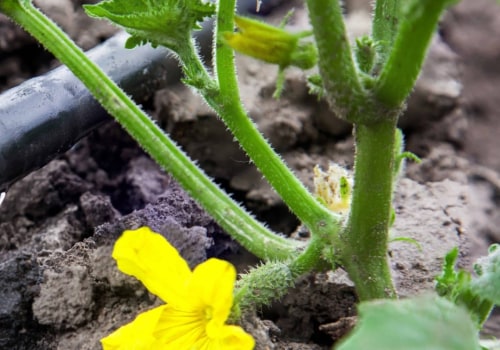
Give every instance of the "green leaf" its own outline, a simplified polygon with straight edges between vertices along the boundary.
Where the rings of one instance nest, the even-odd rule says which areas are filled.
[[[359,323],[350,335],[335,349],[340,350],[470,350],[479,350],[480,346],[476,329],[472,321],[466,311],[443,298],[432,296],[424,296],[411,299],[401,300],[382,300],[363,303],[359,305]]]
[[[471,278],[469,273],[467,272],[460,274],[460,271],[456,271],[455,267],[459,252],[458,247],[453,247],[446,255],[444,259],[442,275],[436,277],[436,291],[440,296],[447,297],[451,301],[455,302],[458,294],[463,288],[467,289]]]
[[[490,298],[496,294],[498,298],[498,293],[490,290],[491,279],[497,279],[497,287],[498,285],[498,275],[486,273],[488,277],[484,277],[485,268],[487,270],[491,268],[486,258],[479,259],[479,263],[475,265],[476,272],[479,276],[479,283],[477,278],[473,279],[470,272],[460,269],[456,269],[456,263],[459,252],[457,247],[449,251],[445,257],[442,274],[436,277],[436,284],[435,288],[438,295],[446,298],[450,301],[467,309],[473,321],[475,321],[477,328],[480,329],[492,310],[493,306],[493,302]],[[486,283],[486,288],[482,285]],[[493,246],[490,251],[495,249]]]
[[[488,256],[480,258],[474,266],[474,269],[478,277],[473,279],[471,283],[471,288],[474,293],[485,299],[489,300],[495,304],[500,305],[500,244],[492,244],[488,250]]]
[[[89,16],[107,19],[125,29],[132,37],[127,43],[127,47],[131,47],[149,42],[154,46],[162,45],[174,50],[190,39],[191,31],[200,28],[199,22],[215,13],[215,6],[210,3],[206,3],[201,0],[107,0],[94,5],[83,5]]]

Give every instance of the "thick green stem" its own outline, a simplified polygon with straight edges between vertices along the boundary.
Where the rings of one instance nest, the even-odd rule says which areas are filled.
[[[376,0],[374,15],[372,26],[372,33],[373,39],[376,43],[376,46],[379,56],[377,60],[377,66],[383,66],[392,47],[396,36],[399,23],[401,0]]]
[[[356,153],[354,183],[352,202],[348,224],[341,236],[343,247],[339,253],[342,257],[342,264],[355,284],[360,301],[380,298],[395,297],[395,292],[392,282],[387,255],[388,233],[390,220],[391,202],[393,186],[392,181],[393,177],[395,133],[395,119],[368,126],[360,125],[355,125]]]
[[[329,246],[330,242],[317,237],[312,237],[306,249],[302,252],[291,262],[289,266],[291,273],[294,278],[298,278],[305,273],[312,271],[316,271],[325,265],[327,265],[326,261],[323,255],[323,250],[331,248]],[[335,269],[335,265],[330,265],[329,268],[331,269]]]
[[[357,109],[362,106],[365,100],[363,90],[357,72],[352,55],[349,41],[347,36],[343,18],[342,11],[339,0],[307,0],[310,20],[313,27],[314,35],[318,49],[319,57],[319,68],[326,94],[326,97],[332,109],[336,112],[339,117],[352,121],[351,117],[365,115]]]
[[[0,0],[0,10],[9,16],[28,31],[50,51],[80,79],[103,106],[144,148],[162,167],[172,174],[177,181],[208,211],[221,226],[251,252],[264,259],[288,259],[296,253],[297,244],[273,233],[257,221],[212,182],[136,104],[90,60],[85,55],[55,24],[33,6],[30,1],[14,1]]]
[[[233,49],[217,41],[215,57],[216,70],[220,91],[220,95],[206,97],[209,104],[216,110],[242,147],[272,186],[278,193],[289,207],[310,230],[314,234],[320,235],[326,238],[336,233],[338,229],[339,216],[330,211],[316,200],[285,164],[264,138],[255,125],[246,113],[241,103],[236,75]],[[218,4],[218,13],[216,26],[215,41],[225,32],[233,32],[233,25],[235,0],[220,0]]]
[[[329,244],[317,237],[312,237],[308,246],[297,257],[290,261],[274,262],[268,262],[253,269],[247,273],[242,275],[237,284],[237,288],[235,293],[233,314],[237,318],[239,316],[241,309],[249,309],[253,310],[257,309],[283,297],[294,284],[297,278],[305,273],[324,269],[328,264],[323,258],[322,250]]]
[[[445,8],[449,4],[455,2],[452,0],[412,0],[405,4],[401,14],[399,28],[392,50],[381,73],[375,89],[375,95],[387,108],[396,108],[401,106],[410,93],[413,88],[425,58],[429,44],[434,33],[439,19]]]

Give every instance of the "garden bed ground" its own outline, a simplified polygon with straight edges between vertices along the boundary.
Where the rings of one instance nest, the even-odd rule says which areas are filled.
[[[166,236],[193,267],[210,256],[230,259],[241,273],[257,260],[231,240],[204,211],[189,199],[170,176],[161,171],[118,126],[110,122],[81,141],[65,154],[12,186],[0,208],[0,336],[0,349],[99,349],[99,339],[159,302],[136,281],[118,272],[110,255],[113,243],[123,230],[147,225]],[[423,159],[422,164],[410,164],[396,191],[395,206],[397,218],[391,234],[415,238],[422,246],[421,250],[412,244],[396,242],[390,244],[391,263],[400,296],[406,296],[430,290],[445,253],[455,245],[461,248],[461,264],[467,268],[476,257],[484,254],[489,243],[500,241],[499,196],[500,192],[499,119],[500,47],[500,6],[491,0],[465,0],[447,14],[434,41],[428,61],[400,125],[406,134],[408,148]],[[286,89],[280,101],[271,99],[276,68],[239,56],[238,67],[245,104],[251,116],[299,177],[311,188],[313,165],[326,166],[333,161],[350,168],[352,161],[352,138],[349,126],[332,117],[325,104],[308,95],[303,73],[292,70],[287,73]],[[206,172],[276,231],[291,235],[299,224],[245,157],[221,123],[205,105],[186,88],[179,84],[159,91],[153,96],[144,96],[143,105]],[[304,276],[284,299],[245,321],[245,326],[258,340],[258,349],[328,349],[349,327],[355,314],[355,295],[351,283],[341,271]],[[0,80],[3,90],[54,66],[55,62],[27,36],[0,18]],[[103,23],[90,22],[79,10],[80,1],[38,1],[84,48],[90,48],[115,30]],[[346,2],[352,31],[363,31],[369,18],[362,0]],[[299,7],[290,23],[297,28],[308,24],[305,12]],[[493,317],[486,327],[486,333],[500,336],[500,321]],[[271,15],[276,21],[286,10],[278,8]]]

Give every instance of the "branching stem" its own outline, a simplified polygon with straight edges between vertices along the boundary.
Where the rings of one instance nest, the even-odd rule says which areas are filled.
[[[5,0],[0,2],[0,10],[9,16],[28,31],[76,75],[110,114],[119,122],[164,169],[171,173],[174,177],[214,218],[221,226],[251,252],[264,259],[287,259],[294,255],[299,244],[272,233],[237,204],[197,167],[169,137],[112,81],[91,61],[84,54],[65,33],[28,1]]]
[[[215,68],[221,95],[206,99],[209,103],[218,113],[248,155],[289,207],[310,230],[312,234],[326,237],[330,237],[338,233],[340,217],[330,211],[316,200],[285,164],[264,138],[255,125],[246,113],[241,102],[236,75],[233,49],[217,41],[224,32],[232,32],[234,27],[233,21],[235,0],[220,0],[218,4],[218,12],[215,36],[216,45],[215,60]]]
[[[389,121],[369,126],[355,125],[356,153],[353,196],[348,224],[341,236],[342,255],[342,264],[355,284],[360,300],[395,297],[395,291],[393,286],[388,262],[387,251],[393,184],[394,153],[396,129],[394,121]]]

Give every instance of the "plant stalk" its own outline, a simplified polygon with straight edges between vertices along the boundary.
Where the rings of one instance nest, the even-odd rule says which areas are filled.
[[[354,172],[354,185],[350,215],[346,229],[341,235],[341,241],[342,247],[340,252],[342,264],[355,284],[360,301],[381,298],[391,298],[396,296],[391,277],[387,254],[393,184],[394,150],[396,131],[396,120],[389,120],[368,126],[355,124],[356,157]]]
[[[352,55],[350,44],[347,36],[341,7],[339,0],[307,0],[309,15],[318,49],[319,59],[319,68],[322,79],[327,101],[329,102],[330,107],[339,117],[352,122],[357,122],[352,118],[366,115],[358,110],[360,107],[366,104],[363,88],[359,80],[357,72]]]
[[[372,35],[376,45],[379,56],[377,60],[377,67],[383,66],[389,54],[396,36],[400,18],[401,1],[397,0],[377,0],[375,4],[374,15],[372,26]]]
[[[392,49],[382,70],[375,89],[375,96],[388,108],[397,108],[401,107],[413,88],[426,56],[427,49],[434,34],[438,22],[447,5],[457,1],[453,0],[411,0],[403,5],[399,27]]]
[[[289,267],[293,277],[297,278],[306,273],[310,271],[318,271],[327,264],[324,258],[323,254],[323,250],[329,248],[329,242],[321,239],[321,238],[313,236],[304,251],[303,251],[290,263]],[[334,270],[336,266],[328,266],[328,268]]]
[[[220,0],[218,4],[218,13],[214,40],[216,41],[215,68],[221,95],[206,97],[208,102],[218,113],[248,155],[296,216],[310,229],[312,234],[322,236],[326,239],[338,233],[340,217],[329,210],[317,201],[291,171],[258,130],[256,126],[248,116],[241,103],[234,61],[234,53],[232,49],[218,40],[224,32],[232,32],[234,28],[234,0]]]
[[[287,259],[296,254],[299,244],[272,233],[235,202],[204,174],[162,130],[112,81],[90,60],[58,26],[33,6],[30,1],[0,0],[0,10],[24,28],[50,51],[80,79],[103,106],[155,160],[179,182],[189,194],[199,202],[229,234],[255,255],[264,259]]]

